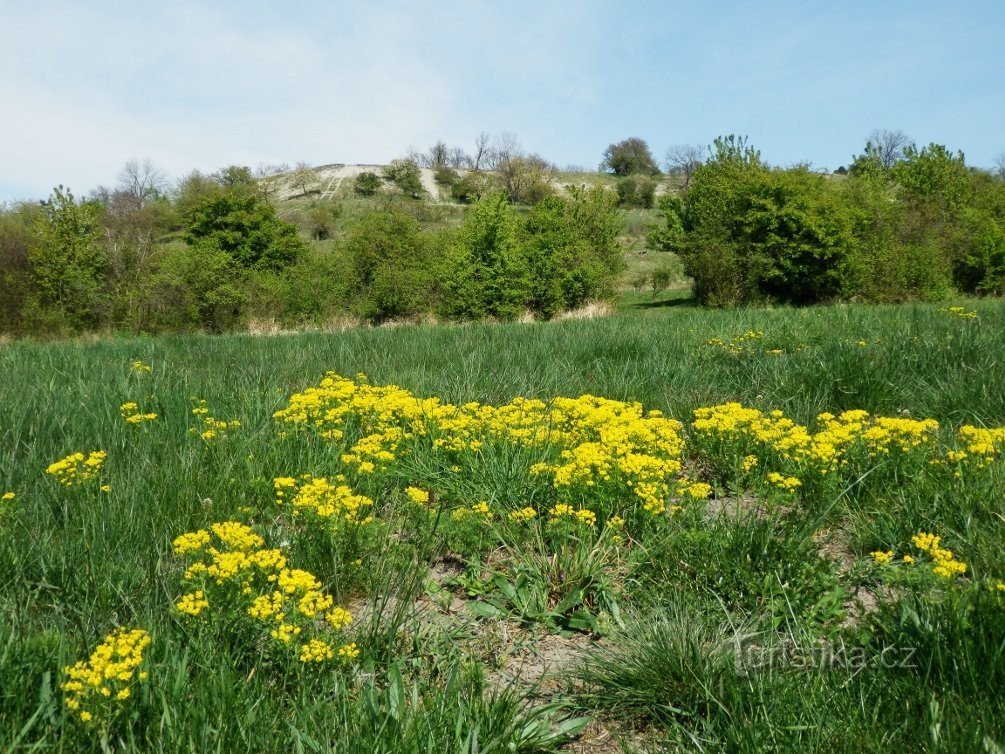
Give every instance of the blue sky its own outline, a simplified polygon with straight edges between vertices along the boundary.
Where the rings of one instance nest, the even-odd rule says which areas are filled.
[[[516,133],[523,146],[560,164],[596,167],[607,144],[632,135],[646,138],[659,158],[672,143],[709,143],[718,133],[746,134],[772,164],[808,162],[831,169],[848,162],[874,128],[902,129],[921,144],[933,141],[964,151],[970,164],[988,166],[1005,147],[1005,3],[1001,0],[825,2],[815,0],[710,2],[433,0],[429,2],[285,2],[176,0],[158,3],[89,0],[72,2],[0,0],[0,201],[44,197],[59,182],[82,194],[100,184],[111,185],[125,160],[150,158],[174,177],[230,164],[382,162],[440,139],[467,148],[479,131]]]

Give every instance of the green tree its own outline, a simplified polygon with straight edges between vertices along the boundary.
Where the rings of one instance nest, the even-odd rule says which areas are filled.
[[[500,191],[481,198],[468,212],[458,238],[453,261],[453,274],[447,284],[452,296],[450,309],[452,313],[464,317],[479,319],[488,316],[506,320],[516,319],[528,305],[531,288],[528,265],[524,249],[519,240],[519,223],[505,191]]]
[[[407,196],[414,199],[419,199],[425,192],[421,180],[421,170],[415,161],[410,159],[399,159],[393,161],[382,169],[384,178],[392,182]]]
[[[434,312],[438,305],[446,255],[438,235],[423,230],[415,218],[400,211],[388,210],[367,213],[352,225],[341,245],[350,260],[358,308],[363,316],[376,321]]]
[[[551,317],[564,310],[577,308],[592,299],[606,298],[613,293],[613,284],[623,265],[617,237],[624,221],[613,197],[601,188],[587,190],[572,188],[567,198],[550,197],[535,205],[527,215],[521,233],[521,241],[530,271],[531,291],[529,306],[538,314]]]
[[[69,190],[59,186],[42,206],[43,212],[32,226],[32,242],[29,254],[33,282],[40,306],[55,310],[67,325],[73,328],[96,326],[99,322],[108,304],[105,290],[107,255],[100,242],[101,230],[99,221],[100,205],[90,201],[77,202]]]
[[[620,205],[625,207],[652,208],[655,196],[656,182],[648,176],[635,174],[627,176],[618,181],[616,188]]]
[[[374,172],[370,171],[365,171],[358,174],[354,179],[353,188],[356,193],[362,196],[375,196],[382,186],[383,182],[380,176]]]
[[[273,206],[252,191],[237,189],[212,194],[194,206],[187,214],[186,241],[191,244],[212,245],[229,255],[238,268],[259,270],[280,270],[294,263],[305,249],[295,226],[279,218]]]
[[[603,155],[603,160],[600,165],[600,170],[609,171],[620,176],[626,176],[635,174],[658,175],[660,171],[647,143],[642,138],[632,137],[608,146]]]

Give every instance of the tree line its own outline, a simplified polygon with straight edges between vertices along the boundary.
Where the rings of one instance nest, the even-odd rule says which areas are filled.
[[[45,202],[17,204],[0,210],[0,332],[43,335],[102,330],[149,332],[238,329],[260,319],[295,328],[353,317],[375,322],[414,317],[515,319],[527,312],[547,318],[592,300],[611,296],[622,262],[618,238],[623,220],[615,197],[601,189],[574,188],[560,195],[550,191],[519,209],[497,176],[472,198],[459,223],[445,222],[442,208],[414,200],[412,163],[404,159],[387,167],[378,179],[398,188],[354,205],[349,217],[338,202],[313,202],[304,207],[280,210],[274,200],[275,184],[245,167],[231,166],[212,174],[192,172],[171,189],[162,173],[149,163],[127,163],[115,188],[100,188],[81,199],[60,185]]]
[[[967,166],[963,154],[937,144],[918,147],[899,132],[877,132],[847,168],[832,176],[813,172],[806,166],[782,168],[768,166],[747,139],[731,136],[716,139],[707,160],[695,169],[683,191],[664,196],[659,203],[660,220],[649,235],[650,248],[677,253],[693,283],[694,296],[704,305],[725,306],[763,301],[803,304],[841,300],[877,301],[937,300],[957,292],[976,295],[1005,294],[1005,163],[996,173]]]

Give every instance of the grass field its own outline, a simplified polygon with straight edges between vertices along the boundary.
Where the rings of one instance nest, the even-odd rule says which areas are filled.
[[[967,300],[961,312],[928,305],[705,311],[678,294],[629,294],[613,318],[524,325],[415,326],[282,336],[157,337],[12,344],[0,349],[0,495],[0,597],[0,751],[711,751],[1002,751],[1005,746],[1005,538],[1005,382],[1005,305]],[[86,460],[45,473],[51,464],[78,451]],[[112,634],[109,652],[94,651]]]

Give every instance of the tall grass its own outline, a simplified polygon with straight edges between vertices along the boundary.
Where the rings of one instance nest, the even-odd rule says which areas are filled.
[[[0,518],[0,747],[12,751],[546,751],[562,745],[567,708],[534,703],[523,688],[499,688],[448,634],[427,631],[407,606],[421,594],[428,560],[443,549],[435,531],[417,541],[392,530],[365,565],[366,576],[347,580],[340,596],[375,604],[352,630],[369,652],[361,669],[304,678],[256,671],[237,649],[195,637],[168,609],[177,594],[180,568],[170,549],[174,536],[227,518],[273,518],[272,478],[338,466],[324,445],[278,442],[272,413],[330,369],[455,402],[503,403],[516,396],[596,395],[640,402],[686,422],[695,407],[735,400],[808,423],[818,412],[860,408],[880,414],[935,418],[946,424],[1005,425],[1005,305],[988,301],[968,302],[981,316],[965,321],[923,305],[704,312],[680,300],[636,296],[616,318],[521,325],[421,326],[279,336],[176,336],[11,344],[0,349],[0,491],[16,492],[12,512]],[[677,749],[878,751],[891,746],[952,752],[1005,743],[1001,704],[980,680],[1003,655],[988,629],[992,605],[925,602],[908,613],[882,613],[867,636],[911,635],[927,661],[926,672],[824,670],[744,675],[728,655],[707,654],[743,622],[781,635],[826,624],[833,638],[836,583],[853,592],[852,579],[810,544],[815,531],[840,527],[852,555],[904,541],[921,526],[938,526],[958,542],[978,576],[1004,576],[1000,475],[980,489],[908,485],[828,502],[796,524],[779,519],[692,521],[647,544],[648,563],[635,564],[620,599],[633,616],[625,630],[597,643],[578,703],[588,715],[612,709],[623,724]],[[152,632],[151,662],[161,671],[144,686],[127,722],[105,741],[72,724],[61,704],[60,669],[90,651],[116,625],[142,625]],[[66,491],[42,474],[48,464],[74,451],[107,450],[106,493],[94,487]],[[193,433],[192,398],[205,399],[214,416],[242,422],[224,443],[206,444]],[[118,407],[129,400],[160,416],[147,426],[125,427]],[[765,335],[739,355],[706,343],[710,338],[735,339],[750,329]],[[471,489],[506,488],[513,476],[500,464]],[[333,563],[304,551],[318,573]],[[134,359],[152,366],[148,374],[131,369]],[[974,641],[939,636],[971,631]]]

